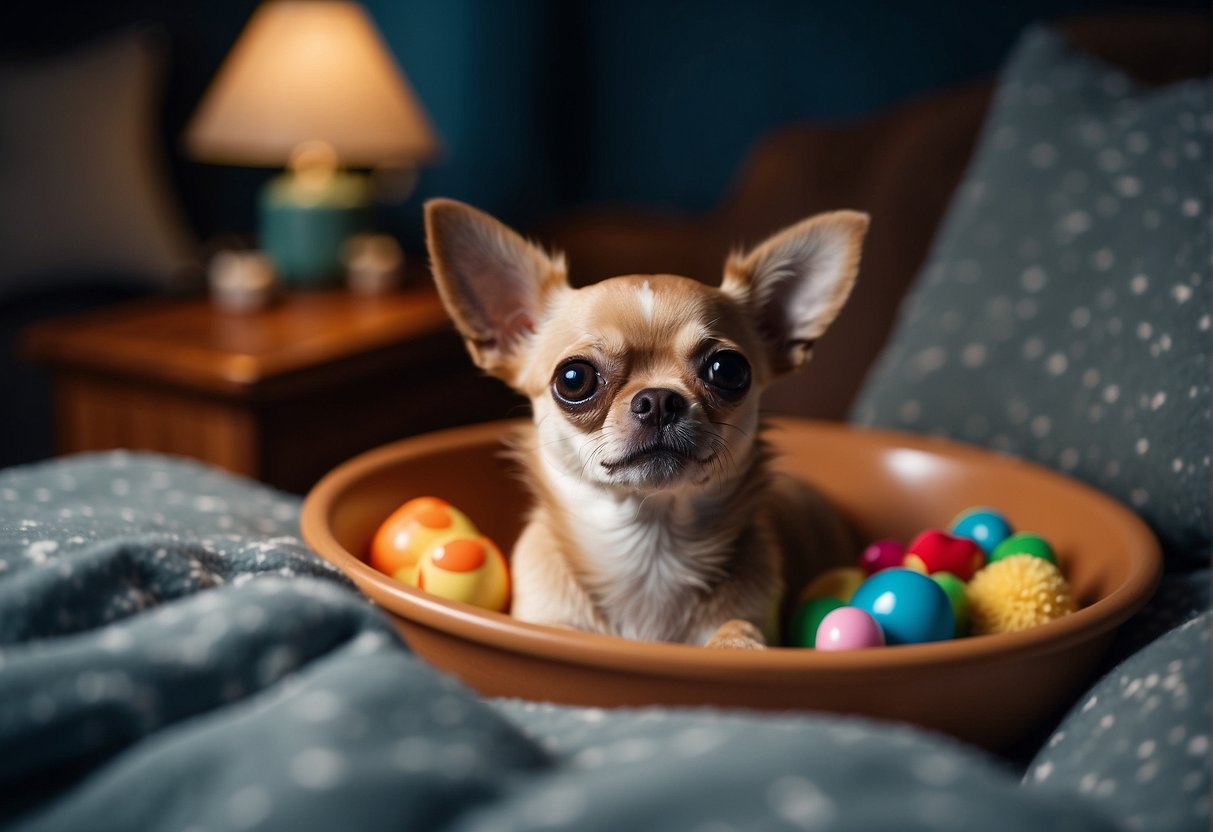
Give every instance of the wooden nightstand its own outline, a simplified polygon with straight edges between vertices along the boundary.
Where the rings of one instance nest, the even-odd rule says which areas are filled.
[[[26,332],[26,354],[54,373],[57,442],[61,453],[124,447],[192,456],[293,492],[304,492],[331,467],[370,447],[422,431],[515,415],[523,402],[498,381],[481,376],[464,351],[433,288],[425,287],[372,298],[361,298],[342,290],[290,294],[275,307],[249,314],[224,313],[206,300],[141,302],[38,324]]]

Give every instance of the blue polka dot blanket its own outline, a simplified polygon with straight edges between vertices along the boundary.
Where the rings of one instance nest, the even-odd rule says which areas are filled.
[[[193,463],[155,455],[117,452],[74,457],[0,472],[0,828],[30,830],[484,830],[546,829],[835,830],[1201,829],[1209,825],[1209,615],[1190,617],[1114,668],[1081,699],[1026,766],[911,727],[823,715],[761,715],[701,709],[602,710],[483,699],[413,656],[377,610],[299,541],[297,499]]]

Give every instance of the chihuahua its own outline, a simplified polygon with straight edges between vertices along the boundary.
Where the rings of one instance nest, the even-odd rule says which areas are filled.
[[[439,292],[476,365],[529,398],[534,418],[514,448],[534,495],[534,507],[512,554],[513,616],[524,621],[639,639],[736,648],[760,648],[777,639],[781,600],[815,571],[853,561],[854,543],[845,525],[821,496],[799,481],[770,470],[768,449],[760,437],[759,395],[773,380],[803,365],[847,298],[855,281],[868,216],[843,210],[814,216],[771,237],[748,253],[729,256],[719,288],[673,274],[615,277],[584,288],[571,288],[563,256],[546,253],[492,217],[461,202],[437,198],[425,204],[427,244]]]

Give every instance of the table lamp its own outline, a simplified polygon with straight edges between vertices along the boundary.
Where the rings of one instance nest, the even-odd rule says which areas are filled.
[[[339,274],[342,245],[349,236],[366,229],[370,220],[371,190],[368,177],[345,170],[351,167],[410,166],[435,156],[440,144],[419,101],[385,47],[371,19],[359,4],[342,0],[270,0],[257,8],[206,92],[185,132],[186,149],[197,159],[215,163],[275,167],[286,165],[286,171],[268,182],[259,197],[259,239],[285,285],[320,284]]]

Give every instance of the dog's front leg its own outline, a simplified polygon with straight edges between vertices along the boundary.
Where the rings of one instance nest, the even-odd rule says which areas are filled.
[[[751,622],[739,619],[732,619],[721,625],[709,638],[705,645],[709,648],[752,649],[764,649],[766,645],[762,631]]]

